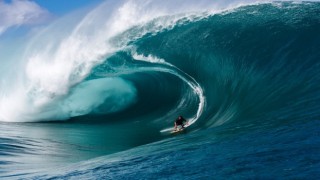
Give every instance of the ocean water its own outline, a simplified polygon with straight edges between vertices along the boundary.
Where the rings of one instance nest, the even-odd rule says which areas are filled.
[[[1,81],[0,96],[0,178],[5,179],[316,179],[320,178],[320,133],[320,2],[274,2],[222,1],[213,2],[197,1],[105,1],[93,9],[72,13],[22,40],[15,40],[5,45],[0,44],[1,60],[0,75]],[[192,124],[180,134],[171,134],[174,119],[181,114]]]

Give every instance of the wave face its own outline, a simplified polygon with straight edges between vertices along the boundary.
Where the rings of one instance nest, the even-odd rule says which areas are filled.
[[[59,21],[32,39],[25,47],[25,52],[15,63],[3,62],[7,66],[17,66],[23,73],[15,76],[10,70],[2,71],[0,120],[8,122],[31,122],[54,121],[54,123],[38,123],[34,126],[22,123],[15,124],[3,123],[0,144],[0,150],[9,152],[0,156],[4,177],[43,178],[121,178],[125,177],[140,178],[202,178],[214,176],[224,178],[270,178],[275,177],[296,178],[319,177],[319,140],[317,136],[319,130],[320,106],[320,2],[279,2],[247,5],[221,11],[207,5],[205,1],[194,6],[188,1],[188,6],[175,9],[169,8],[172,3],[166,2],[162,5],[151,1],[143,5],[130,1],[111,4],[106,2],[90,13],[78,23],[71,24],[59,36],[43,38],[49,34],[55,33],[58,24],[65,24],[68,20]],[[177,115],[184,115],[192,124],[183,135],[173,136],[168,133]],[[39,170],[40,165],[45,168],[60,166],[66,167],[55,171]],[[34,168],[23,171],[17,161],[28,165],[33,164]],[[34,156],[37,160],[35,164],[24,161]],[[36,156],[31,151],[43,151],[49,152]],[[50,159],[51,164],[41,161],[42,156]],[[219,10],[230,6],[220,4]],[[67,161],[76,163],[69,167]],[[37,133],[29,135],[30,130]],[[112,11],[105,12],[106,7]]]

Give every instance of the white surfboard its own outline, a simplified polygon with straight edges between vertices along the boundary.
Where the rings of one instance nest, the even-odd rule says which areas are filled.
[[[171,132],[170,133],[172,134],[181,132],[185,130],[185,129],[191,124],[187,122],[184,126],[184,128],[181,127],[181,126],[176,129],[173,128]]]

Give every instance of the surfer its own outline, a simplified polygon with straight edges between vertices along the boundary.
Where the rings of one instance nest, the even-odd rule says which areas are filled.
[[[179,116],[175,121],[174,125],[174,129],[177,130],[178,126],[179,126],[183,127],[180,129],[183,129],[185,124],[186,123],[187,123],[186,119],[185,119],[181,116]]]

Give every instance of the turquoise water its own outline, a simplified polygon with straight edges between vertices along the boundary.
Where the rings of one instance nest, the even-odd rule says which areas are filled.
[[[261,178],[318,179],[320,166],[319,143],[320,35],[320,4],[316,2],[277,2],[264,4],[246,5],[224,11],[196,11],[184,14],[180,12],[158,16],[139,23],[117,33],[107,29],[106,34],[116,34],[100,41],[101,37],[95,37],[105,33],[99,30],[103,5],[91,15],[98,18],[97,23],[87,20],[84,27],[74,33],[61,35],[61,39],[53,40],[49,50],[43,51],[39,45],[43,42],[42,35],[35,37],[28,47],[25,56],[30,58],[20,66],[33,71],[25,70],[23,81],[3,90],[1,94],[6,94],[22,84],[27,84],[27,92],[15,93],[25,101],[10,103],[5,112],[0,110],[2,120],[0,134],[0,177],[6,178],[55,179],[79,178],[84,179],[182,179],[187,178],[242,179]],[[169,133],[175,118],[179,115],[186,117],[192,124],[184,133],[173,135]],[[57,47],[64,45],[65,41],[75,46],[66,51]],[[82,35],[91,38],[87,47],[80,51],[87,38],[82,39]],[[52,54],[52,59],[41,60],[35,57],[47,57]],[[50,64],[55,71],[51,71],[42,61]],[[8,77],[2,73],[2,79],[5,83]],[[55,26],[46,31],[56,32]],[[75,52],[73,54],[64,56],[66,52]],[[87,34],[91,29],[95,34]],[[15,108],[16,113],[9,113]],[[20,111],[19,107],[27,107]]]

